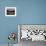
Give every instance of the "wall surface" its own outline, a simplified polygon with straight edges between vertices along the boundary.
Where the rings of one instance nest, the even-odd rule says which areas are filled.
[[[8,43],[8,39],[7,39],[9,32],[16,32],[16,35],[18,31],[17,28],[17,24],[46,24],[46,0],[0,0],[0,44],[7,44]],[[7,7],[10,6],[12,7],[13,6],[17,8],[16,11],[17,9],[17,16],[15,17],[6,17],[5,14],[5,7]],[[16,42],[17,44],[17,40],[16,38]]]

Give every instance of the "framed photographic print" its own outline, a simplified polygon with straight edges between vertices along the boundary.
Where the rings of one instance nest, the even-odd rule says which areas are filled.
[[[5,16],[16,16],[16,7],[5,7]]]

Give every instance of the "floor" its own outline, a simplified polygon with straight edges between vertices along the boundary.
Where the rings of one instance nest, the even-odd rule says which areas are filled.
[[[46,46],[46,42],[44,41],[35,41],[27,40],[29,41],[21,40],[20,45],[21,46]]]
[[[0,44],[0,46],[8,46],[8,44]],[[12,46],[18,46],[18,44],[13,44],[15,45],[9,45]]]
[[[21,40],[19,44],[15,44],[12,46],[46,46],[46,42],[44,41],[35,41],[27,40],[29,41]],[[0,44],[0,46],[8,46],[8,44]],[[11,46],[11,45],[10,44],[10,46]]]

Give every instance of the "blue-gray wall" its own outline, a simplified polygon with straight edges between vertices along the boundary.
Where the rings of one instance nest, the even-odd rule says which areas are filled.
[[[46,0],[0,0],[0,44],[3,43],[8,43],[8,41],[7,37],[10,31],[11,32],[16,32],[17,34],[17,24],[46,24]],[[5,14],[5,7],[8,6],[12,6],[16,7],[17,11],[17,16],[15,17],[6,17]],[[16,41],[17,43],[17,40]]]

